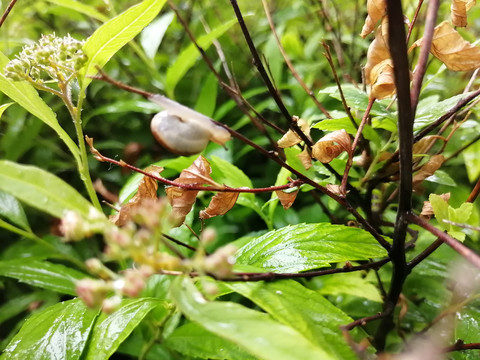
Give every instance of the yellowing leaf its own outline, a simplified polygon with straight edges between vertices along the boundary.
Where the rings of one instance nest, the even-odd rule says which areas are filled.
[[[215,216],[223,215],[229,211],[235,204],[238,198],[239,193],[235,192],[219,192],[212,198],[210,203],[208,207],[204,210],[200,211],[199,215],[200,219],[208,219]]]
[[[131,198],[127,204],[123,205],[118,213],[110,219],[117,225],[121,226],[125,225],[131,219],[133,211],[141,206],[146,201],[151,201],[157,199],[157,192],[158,184],[156,180],[151,178],[145,175],[139,184],[137,193]],[[164,168],[157,166],[153,165],[146,168],[145,171],[155,176],[162,172]]]
[[[178,225],[182,223],[194,204],[199,190],[190,190],[183,188],[173,186],[167,188],[166,191],[167,197],[169,202],[172,207],[172,217],[178,221]],[[180,184],[187,184],[200,186],[214,183],[210,176],[211,170],[210,164],[208,162],[203,156],[199,156],[191,166],[181,172],[180,177],[173,181]]]
[[[282,190],[280,190],[275,191],[275,192],[283,207],[286,210],[292,206],[295,200],[298,193],[298,190],[290,192],[280,191]]]
[[[280,148],[287,148],[295,145],[301,142],[302,140],[298,134],[294,131],[290,129],[283,136],[277,143]],[[304,120],[300,118],[299,120],[297,117],[297,123],[300,128],[304,134],[308,137],[310,136],[310,129],[308,123]]]
[[[351,141],[350,137],[344,129],[341,130],[333,131],[322,138],[315,143],[312,148],[312,154],[315,158],[323,163],[328,163],[338,156],[344,151],[347,151],[350,155],[351,151]]]
[[[430,52],[447,66],[447,68],[453,71],[466,71],[473,70],[480,67],[480,48],[475,46],[463,39],[459,33],[455,30],[449,22],[445,21],[435,27],[432,45]],[[423,38],[418,40],[412,45],[411,49],[418,46],[422,46]]]
[[[364,38],[374,30],[376,24],[382,17],[386,15],[386,0],[367,0],[367,8],[368,14],[366,19],[360,36]]]
[[[463,27],[467,27],[467,12],[476,4],[476,0],[452,0],[451,9],[451,14],[452,22],[454,26]]]

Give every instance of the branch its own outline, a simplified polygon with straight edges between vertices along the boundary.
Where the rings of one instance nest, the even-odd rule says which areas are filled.
[[[0,19],[0,27],[2,26],[9,14],[13,8],[17,1],[18,0],[11,0],[4,13]]]
[[[423,79],[426,72],[427,64],[428,59],[433,38],[434,30],[438,13],[439,4],[439,0],[429,0],[425,26],[422,44],[420,54],[414,74],[412,82],[411,96],[412,114],[415,114]]]
[[[212,276],[217,280],[228,282],[242,281],[244,282],[267,281],[286,279],[304,278],[304,279],[334,274],[339,273],[343,273],[359,271],[371,269],[378,269],[390,261],[389,259],[385,259],[378,261],[356,266],[352,266],[349,262],[344,267],[322,270],[312,271],[301,273],[271,273],[273,272],[265,273],[241,273],[239,272],[233,273],[233,277],[225,278],[219,278]]]
[[[253,58],[254,64],[259,72],[270,94],[276,103],[289,125],[307,145],[309,148],[312,144],[309,138],[305,135],[294,121],[292,121],[292,117],[286,108],[277,90],[270,79],[257,51],[247,27],[246,26],[243,16],[236,0],[230,0],[232,6],[250,51]]]
[[[394,65],[395,83],[397,91],[398,101],[399,160],[400,164],[399,202],[393,237],[393,244],[389,255],[393,265],[393,271],[390,289],[383,310],[385,314],[375,336],[375,342],[377,350],[384,350],[387,335],[393,327],[393,313],[404,284],[408,271],[405,255],[405,239],[408,225],[406,217],[411,210],[412,188],[412,157],[413,135],[413,117],[410,94],[409,66],[408,61],[405,29],[403,23],[403,14],[401,0],[387,0],[387,11],[389,23],[389,35],[388,42],[391,56]]]
[[[420,226],[434,235],[438,237],[441,241],[445,243],[457,252],[472,264],[478,268],[480,268],[480,256],[457,240],[433,226],[428,223],[422,219],[418,216],[410,213],[407,217],[408,221],[409,221]]]
[[[480,349],[480,343],[469,343],[465,344],[462,340],[458,340],[455,344],[444,349],[443,350],[444,353],[450,352],[467,350]]]
[[[152,174],[127,163],[122,160],[118,161],[103,155],[95,148],[93,146],[93,140],[86,135],[86,142],[89,144],[91,152],[98,161],[111,163],[131,170],[153,179],[164,184],[184,189],[190,191],[201,191],[247,193],[259,193],[276,191],[289,189],[293,187],[297,187],[303,184],[303,181],[299,180],[295,180],[287,184],[262,188],[234,188],[224,185],[220,187],[212,186],[205,186],[201,185],[180,183],[158,176]]]
[[[299,75],[296,70],[282,45],[277,33],[274,23],[269,10],[268,5],[266,0],[262,0],[263,5],[265,13],[267,17],[268,22],[275,39],[280,52],[292,74],[307,94],[313,101],[317,107],[327,118],[331,119],[332,117],[325,108],[318,100],[311,89],[307,86],[303,80]]]

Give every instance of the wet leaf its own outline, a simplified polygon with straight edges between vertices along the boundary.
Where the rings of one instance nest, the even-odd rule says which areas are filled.
[[[293,191],[289,192],[279,190],[275,192],[280,202],[285,210],[286,210],[291,207],[295,200],[298,193],[298,190]]]
[[[204,210],[200,211],[199,215],[200,219],[208,219],[215,216],[222,215],[226,214],[235,204],[239,195],[239,192],[219,192],[212,198],[210,203],[208,207]]]
[[[157,192],[158,184],[156,180],[151,178],[145,175],[139,184],[138,190],[135,196],[132,197],[127,204],[123,205],[118,213],[110,219],[117,225],[121,226],[125,225],[131,219],[133,210],[139,208],[147,200],[149,201],[157,199]],[[163,168],[158,166],[153,165],[146,168],[145,171],[157,177],[159,173],[163,171]]]
[[[168,200],[173,209],[172,214],[173,217],[178,220],[178,223],[182,223],[187,215],[191,210],[194,203],[195,203],[198,190],[189,190],[173,186],[166,189],[166,192]],[[181,172],[180,177],[173,181],[177,183],[182,184],[198,185],[197,186],[212,184],[213,182],[210,176],[211,171],[211,167],[208,161],[203,156],[199,156],[191,166]]]
[[[286,148],[299,144],[302,140],[298,134],[290,128],[277,143],[280,148]],[[310,128],[308,124],[305,120],[301,119],[297,119],[297,124],[305,135],[308,137],[310,136]]]
[[[351,155],[351,141],[350,137],[344,129],[340,130],[334,131],[326,135],[322,138],[316,142],[312,148],[312,156],[323,163],[328,163],[338,156],[344,151],[347,151]]]
[[[454,26],[463,27],[467,27],[467,12],[476,4],[476,0],[452,0],[451,9],[451,14],[452,22]]]
[[[367,8],[368,14],[363,27],[360,35],[363,39],[369,34],[373,32],[376,24],[382,17],[386,15],[386,0],[367,0]]]
[[[447,66],[447,68],[453,71],[466,71],[473,70],[479,67],[480,63],[480,48],[475,46],[463,39],[461,35],[456,31],[448,21],[445,21],[435,27],[432,45],[430,52]],[[418,46],[422,46],[423,38],[415,42],[410,49],[412,49]]]
[[[80,359],[83,351],[87,343],[88,337],[98,312],[87,308],[80,299],[74,299],[56,304],[47,308],[42,311],[31,316],[22,327],[19,332],[5,349],[5,351],[1,359],[36,359],[41,360],[45,359],[70,360]]]

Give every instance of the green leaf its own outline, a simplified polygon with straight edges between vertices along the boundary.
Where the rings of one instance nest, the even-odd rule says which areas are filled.
[[[199,55],[197,47],[192,43],[180,53],[175,62],[167,69],[165,84],[166,95],[172,98],[174,97],[174,90],[177,84],[194,64],[196,61]],[[238,21],[235,18],[228,21],[224,22],[219,26],[215,28],[209,33],[197,38],[197,43],[205,52],[213,42],[215,40],[221,36],[232,26]]]
[[[196,323],[188,323],[176,329],[165,341],[165,345],[181,354],[195,358],[209,359],[222,358],[234,360],[245,360],[249,359],[254,360],[254,357],[246,353],[233,343],[209,332]]]
[[[108,21],[108,17],[107,17],[98,11],[92,6],[72,0],[46,0],[49,2],[76,12],[86,15],[91,18],[104,22]]]
[[[357,359],[350,347],[342,338],[340,327],[354,321],[350,317],[336,307],[315,291],[306,288],[302,285],[292,280],[287,280],[270,283],[266,282],[226,284],[228,287],[246,297],[264,310],[279,322],[292,327],[298,331],[328,354],[330,358],[340,360]]]
[[[0,105],[0,117],[2,116],[4,112],[9,106],[13,104],[14,103],[5,103],[7,104]]]
[[[467,224],[472,214],[473,208],[473,203],[463,203],[459,208],[455,209],[449,205],[447,201],[443,200],[439,195],[434,194],[430,194],[429,199],[440,228],[447,231],[449,235],[460,241],[465,241],[465,233],[462,232],[462,228],[444,221],[445,220],[462,224]]]
[[[465,97],[471,93],[464,94],[460,94],[444,100],[439,102],[439,97],[436,95],[423,99],[418,104],[415,118],[414,129],[416,131],[420,130],[424,127],[428,125],[442,116],[449,110],[458,103],[458,101]]]
[[[0,191],[0,216],[8,220],[12,223],[20,227],[25,230],[30,230],[30,227],[24,211],[21,205],[15,197],[7,193]]]
[[[74,157],[77,163],[81,163],[79,151],[76,144],[59,124],[55,114],[52,110],[40,97],[35,89],[27,81],[12,81],[4,75],[3,70],[8,62],[10,61],[4,54],[0,52],[0,91],[53,129],[64,142]]]
[[[217,98],[218,88],[218,83],[216,78],[213,74],[209,74],[206,78],[196,101],[195,110],[209,117],[213,116],[215,110]]]
[[[27,320],[18,333],[12,340],[6,348],[4,353],[0,358],[3,360],[23,360],[27,359],[32,360],[79,360],[85,346],[91,329],[98,312],[87,308],[80,300],[76,299],[56,304],[49,307],[42,311],[33,315]]]
[[[381,303],[382,299],[378,288],[362,276],[361,272],[354,272],[350,273],[342,273],[315,278],[315,282],[321,284],[321,285],[317,292],[323,295],[340,295],[345,294],[364,298],[373,301]]]
[[[464,161],[465,167],[467,171],[468,178],[470,182],[476,182],[480,175],[480,156],[477,155],[480,154],[480,142],[476,142],[463,151],[462,154]]]
[[[82,89],[85,89],[92,80],[89,76],[95,75],[97,72],[95,66],[103,67],[110,59],[117,52],[137,35],[154,19],[165,4],[166,0],[145,0],[122,13],[99,27],[86,41],[83,48],[88,57],[88,60],[81,73],[82,77]]]
[[[140,42],[143,49],[147,57],[153,60],[163,39],[164,35],[174,18],[174,12],[168,12],[152,22],[141,32],[140,38]]]
[[[241,265],[250,265],[261,267],[267,271],[288,272],[299,272],[328,266],[332,263],[347,261],[364,260],[387,256],[386,250],[378,244],[371,234],[362,229],[339,225],[333,225],[326,223],[302,224],[287,226],[281,229],[272,231],[252,241],[237,252],[237,263]]]
[[[54,291],[63,294],[76,295],[75,288],[75,282],[86,277],[85,274],[60,264],[56,264],[45,261],[26,259],[17,259],[13,260],[0,261],[0,276],[14,278],[24,283],[34,286]]]
[[[427,181],[443,185],[450,186],[457,186],[456,182],[444,171],[442,170],[437,170],[434,174],[425,179]]]
[[[163,305],[161,300],[150,298],[140,298],[142,299],[128,300],[124,301],[121,307],[113,313],[109,315],[103,313],[99,317],[92,331],[88,348],[84,360],[101,360],[108,359],[117,349],[120,345],[140,323],[148,313],[158,306]]]
[[[207,302],[193,284],[191,279],[184,277],[178,277],[174,282],[171,288],[172,299],[188,319],[200,325],[212,333],[236,344],[251,354],[263,360],[283,360],[316,359],[328,360],[333,358],[305,338],[301,333],[290,327],[273,320],[270,316],[264,313],[246,308],[236,303],[228,302]]]
[[[23,165],[8,161],[0,160],[0,189],[11,194],[21,201],[40,210],[59,218],[63,216],[66,210],[70,210],[75,211],[86,218],[93,206],[72,187],[56,176],[42,169],[32,166]]]

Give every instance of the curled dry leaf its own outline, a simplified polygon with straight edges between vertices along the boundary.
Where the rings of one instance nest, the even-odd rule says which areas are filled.
[[[172,207],[172,216],[177,220],[179,225],[183,222],[186,216],[190,211],[195,201],[199,190],[190,190],[178,187],[173,186],[166,188],[167,199]],[[212,184],[213,182],[210,176],[211,170],[210,164],[208,162],[203,156],[199,156],[191,166],[181,172],[180,177],[173,181],[177,183],[182,184],[198,185],[197,186]]]
[[[387,18],[383,18],[382,25],[378,27],[375,38],[369,47],[367,55],[367,63],[365,67],[365,75],[367,84],[371,84],[371,90],[370,97],[380,99],[393,96],[396,91],[394,80],[393,66],[388,45],[388,23]]]
[[[118,226],[123,226],[130,221],[134,210],[140,207],[147,201],[157,200],[157,194],[158,184],[156,180],[151,178],[145,175],[139,184],[137,193],[130,199],[128,203],[122,206],[117,214],[109,219]],[[163,168],[158,166],[152,165],[145,169],[146,172],[155,176],[158,176],[159,173],[163,171]]]
[[[394,76],[393,63],[391,59],[387,59],[374,66],[370,74],[371,86],[371,98],[382,99],[392,97],[396,93],[396,89],[394,81]]]
[[[434,214],[433,208],[430,202],[431,201],[424,201],[424,203],[420,216],[424,218],[430,219]],[[447,203],[450,197],[450,193],[445,193],[440,195],[440,197]]]
[[[305,169],[305,170],[309,170],[312,166],[312,160],[311,156],[308,151],[307,147],[305,147],[303,151],[297,155],[302,164]]]
[[[299,144],[302,140],[298,134],[294,131],[290,129],[289,129],[277,143],[280,148],[288,148],[295,145]],[[297,122],[297,124],[305,135],[309,138],[310,136],[310,128],[307,122],[301,118],[295,117],[292,119]]]
[[[379,20],[386,15],[386,0],[367,0],[367,8],[368,14],[361,32],[360,37],[364,38],[369,34],[374,31],[375,26],[378,21]]]
[[[343,197],[347,195],[346,194],[343,190],[341,186],[342,185],[328,184],[326,186],[327,190],[328,190],[336,195],[343,196]]]
[[[452,22],[454,26],[463,27],[467,27],[467,12],[476,4],[476,0],[452,0],[451,9],[451,14]]]
[[[212,217],[226,214],[235,204],[238,198],[239,194],[238,192],[220,192],[213,196],[210,202],[208,207],[204,210],[200,211],[199,216],[202,220],[211,218]]]
[[[341,130],[333,131],[322,138],[315,143],[312,148],[312,156],[323,163],[328,163],[338,156],[344,151],[347,151],[350,157],[352,152],[351,147],[351,141],[350,137],[346,131],[343,129]]]
[[[275,192],[280,202],[285,210],[286,210],[292,206],[295,200],[298,193],[298,190],[287,192],[280,190],[275,191]]]
[[[430,52],[447,66],[447,68],[453,71],[467,71],[477,69],[480,65],[480,48],[473,45],[462,38],[460,34],[456,31],[448,21],[445,21],[435,27],[432,44]],[[412,46],[410,50],[418,46],[422,46],[423,38],[416,41]]]
[[[429,161],[423,165],[421,169],[414,175],[413,180],[413,185],[416,186],[428,177],[434,174],[441,166],[445,160],[444,156],[439,154],[438,155],[434,155],[430,157]]]

